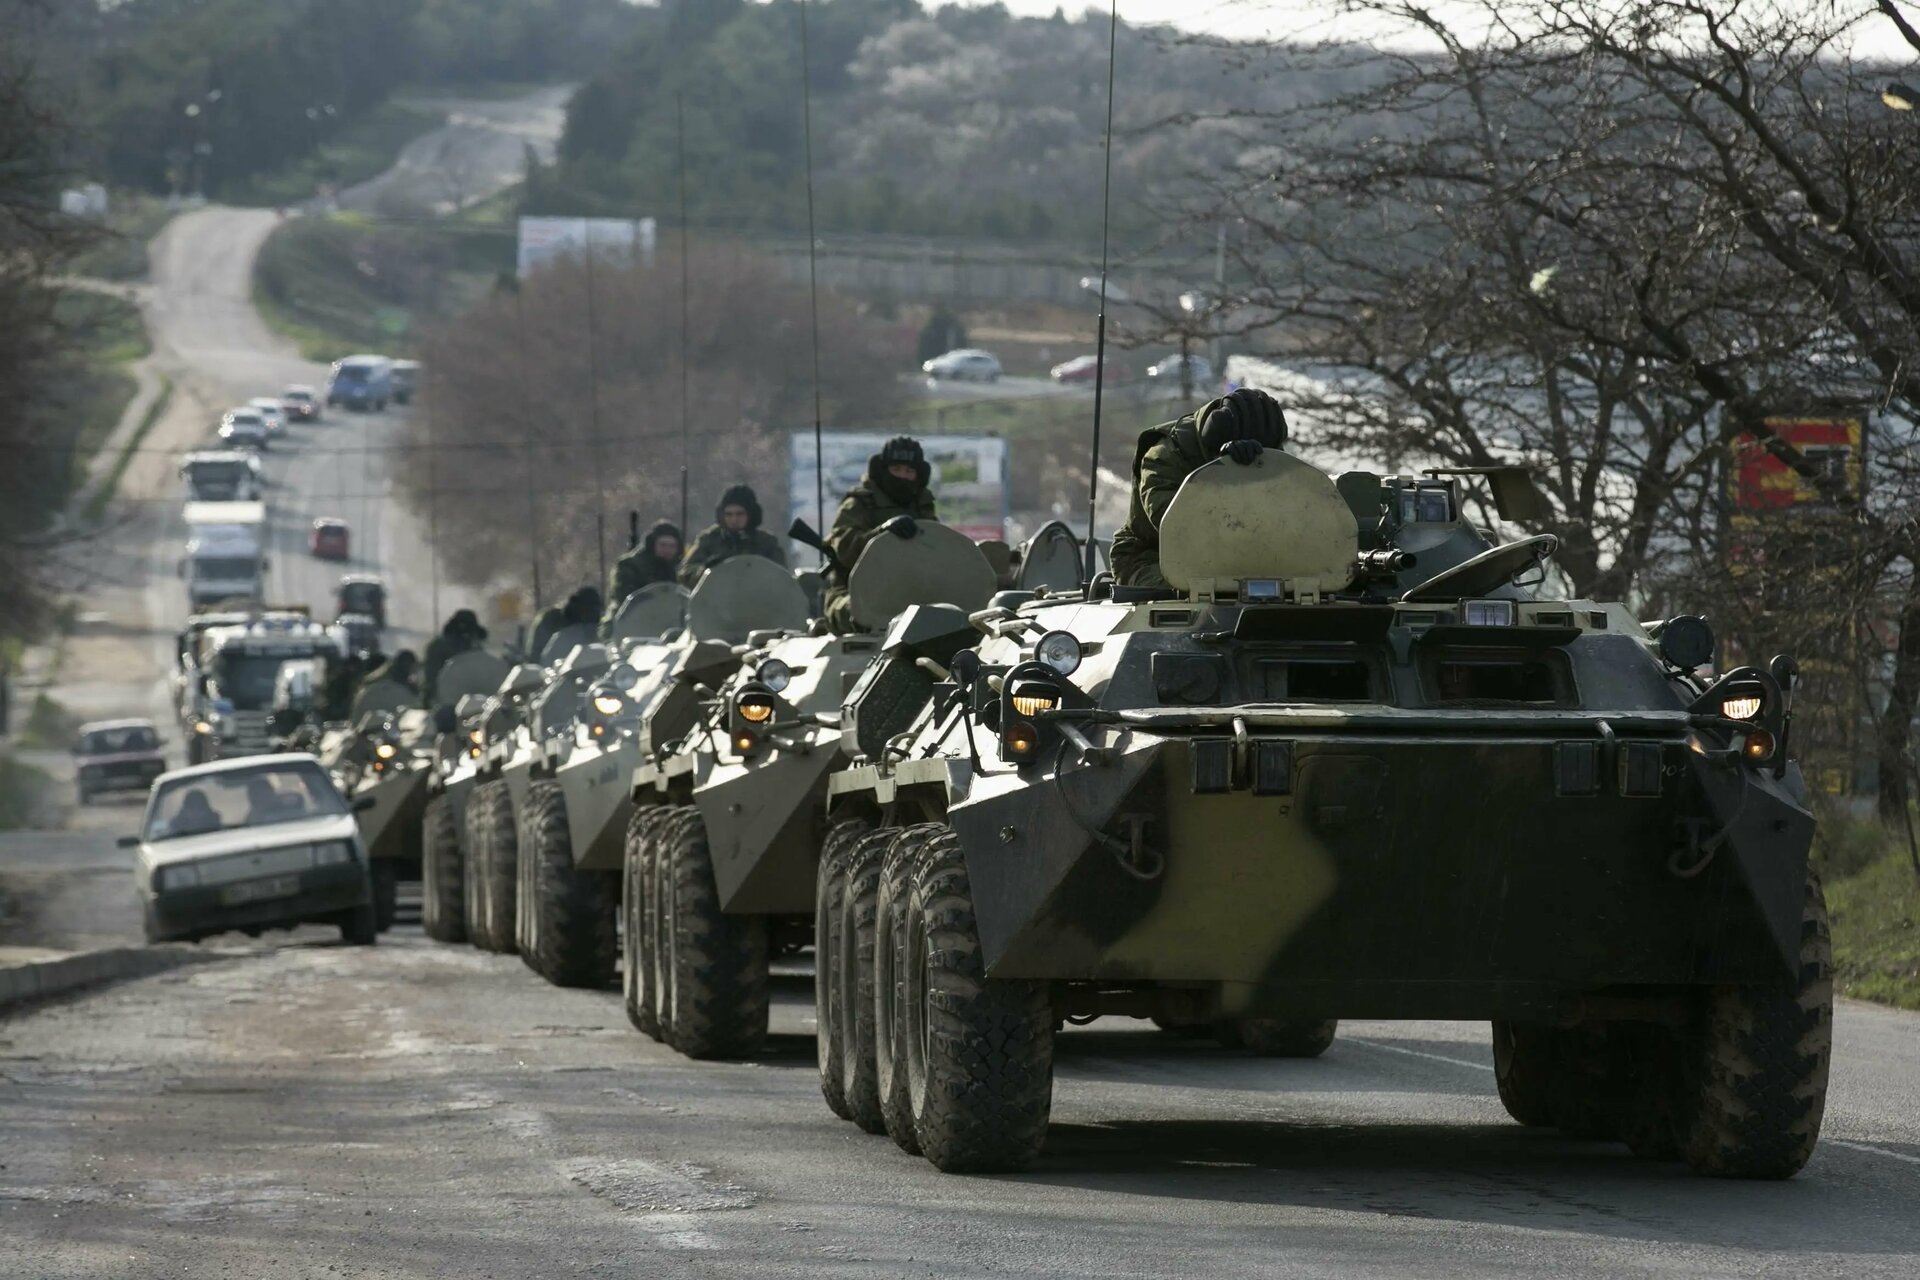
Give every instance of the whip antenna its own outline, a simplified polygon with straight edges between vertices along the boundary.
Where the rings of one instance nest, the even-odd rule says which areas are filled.
[[[811,123],[810,54],[806,0],[800,0],[799,7],[802,52],[803,126],[805,166],[813,386],[813,429],[816,470],[816,516],[824,526],[824,470],[817,276],[817,252]]]
[[[1095,535],[1106,349],[1113,122],[1115,71],[1117,56],[1117,0],[1110,0],[1109,63],[1104,144],[1102,242],[1096,348],[1096,368],[1089,483],[1089,499],[1085,553],[1084,582],[1090,585],[1096,572],[1097,554]]]
[[[684,119],[684,94],[676,94],[678,191],[680,225],[681,310],[680,341],[680,424],[681,440],[680,493],[680,529],[684,538],[689,522],[689,274],[689,246]]]

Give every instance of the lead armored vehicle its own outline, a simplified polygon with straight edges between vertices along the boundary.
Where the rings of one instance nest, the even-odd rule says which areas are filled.
[[[1534,595],[1552,538],[1489,547],[1461,520],[1456,480],[1343,475],[1338,486],[1299,460],[1271,450],[1250,467],[1211,463],[1188,477],[1160,529],[1165,591],[1110,587],[980,612],[981,646],[956,656],[943,694],[895,749],[830,781],[829,815],[889,831],[871,929],[872,1084],[888,1133],[944,1170],[1018,1169],[1039,1154],[1048,1128],[1055,1029],[1068,1019],[1131,1014],[1178,1026],[1229,1023],[1285,1052],[1314,1053],[1339,1017],[1489,1019],[1501,1098],[1516,1119],[1684,1158],[1698,1172],[1735,1177],[1789,1177],[1810,1155],[1824,1108],[1831,1002],[1825,909],[1807,860],[1813,824],[1790,750],[1792,661],[1738,667],[1706,682],[1712,635],[1698,617],[1643,628],[1621,605]],[[823,1057],[842,1029],[822,1025]]]
[[[422,893],[422,924],[427,936],[442,941],[466,941],[464,832],[466,800],[477,780],[483,720],[489,695],[498,690],[512,667],[504,658],[481,648],[454,655],[441,669],[435,691],[442,704],[434,709],[431,745],[422,762],[424,799],[419,820]]]

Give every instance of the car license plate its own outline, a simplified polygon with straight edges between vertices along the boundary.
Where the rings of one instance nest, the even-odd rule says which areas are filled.
[[[228,906],[292,895],[298,891],[299,881],[298,876],[282,876],[236,884],[223,889],[221,893],[221,903]]]

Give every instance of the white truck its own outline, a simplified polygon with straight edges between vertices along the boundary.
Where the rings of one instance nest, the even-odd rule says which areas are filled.
[[[179,572],[186,585],[190,606],[196,609],[227,600],[261,601],[268,564],[265,554],[266,512],[264,504],[257,501],[231,501],[227,502],[188,502],[184,510],[189,536]]]
[[[248,451],[205,450],[188,453],[181,462],[180,473],[185,483],[188,502],[207,502],[258,501],[264,496],[261,469],[258,456]]]
[[[303,613],[273,612],[256,615],[239,625],[210,627],[198,639],[199,694],[191,711],[189,755],[195,761],[268,753],[274,750],[274,715],[295,679],[282,677],[291,665],[306,669],[307,693],[316,695],[330,665],[344,658],[336,637]]]

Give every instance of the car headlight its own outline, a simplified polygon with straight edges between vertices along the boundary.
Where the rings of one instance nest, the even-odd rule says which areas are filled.
[[[314,865],[318,867],[345,864],[353,861],[353,847],[350,841],[337,841],[314,845],[313,852]]]
[[[1068,676],[1077,670],[1082,661],[1083,651],[1078,639],[1066,631],[1055,630],[1042,635],[1035,648],[1035,658],[1061,676]]]
[[[382,742],[376,745],[374,753],[377,758],[384,761],[393,759],[397,753],[397,746],[390,742]]]
[[[789,665],[780,659],[774,658],[762,662],[756,672],[756,679],[773,693],[778,694],[782,692],[791,684],[792,670]]]
[[[198,886],[200,879],[198,867],[192,864],[177,864],[161,867],[156,870],[154,883],[156,889],[162,892]]]
[[[593,707],[600,715],[610,717],[619,714],[625,706],[624,698],[617,694],[606,692],[595,694],[592,700]]]
[[[1756,695],[1738,695],[1726,698],[1721,705],[1721,714],[1727,718],[1738,720],[1751,720],[1759,714],[1762,704],[1762,696]]]

